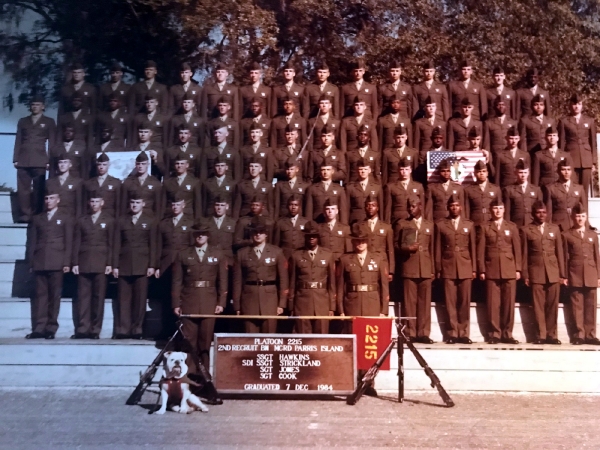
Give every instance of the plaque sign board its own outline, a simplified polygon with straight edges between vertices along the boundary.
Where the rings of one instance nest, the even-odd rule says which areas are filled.
[[[295,394],[348,395],[354,391],[356,384],[356,335],[297,334],[238,334],[216,333],[214,345],[214,374],[213,379],[216,389],[222,394]]]

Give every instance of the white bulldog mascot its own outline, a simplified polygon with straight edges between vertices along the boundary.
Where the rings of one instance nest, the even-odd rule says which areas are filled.
[[[164,374],[160,381],[161,399],[161,408],[155,413],[160,414],[164,414],[167,409],[184,414],[190,413],[195,410],[199,410],[203,412],[208,412],[208,408],[204,405],[200,399],[190,391],[190,385],[199,386],[197,383],[187,377],[188,367],[186,363],[187,354],[183,352],[165,352],[163,366]]]

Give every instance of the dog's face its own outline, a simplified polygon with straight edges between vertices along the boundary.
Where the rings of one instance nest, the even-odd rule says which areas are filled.
[[[164,356],[164,370],[166,378],[181,378],[187,374],[188,368],[186,362],[187,354],[184,352],[166,352]]]

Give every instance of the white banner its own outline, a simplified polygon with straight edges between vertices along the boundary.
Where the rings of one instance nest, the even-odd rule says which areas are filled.
[[[131,175],[135,172],[135,162],[136,158],[140,153],[140,151],[125,151],[123,152],[107,152],[106,154],[110,160],[110,164],[108,172],[109,175],[119,179],[122,181]],[[146,150],[145,152],[148,156],[149,162],[148,174],[151,174],[151,159],[150,152]],[[96,156],[97,157],[104,152],[98,152]]]

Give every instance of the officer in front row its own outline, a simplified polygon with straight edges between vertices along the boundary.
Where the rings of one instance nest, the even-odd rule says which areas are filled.
[[[173,277],[171,294],[173,311],[178,316],[185,314],[221,314],[226,306],[228,281],[227,260],[221,251],[212,245],[208,244],[208,240],[210,232],[206,226],[194,225],[191,230],[195,245],[179,252],[172,267]],[[199,356],[203,365],[208,368],[210,364],[210,349],[214,330],[215,318],[191,319],[182,318],[182,323],[184,336],[191,346],[193,352]]]

